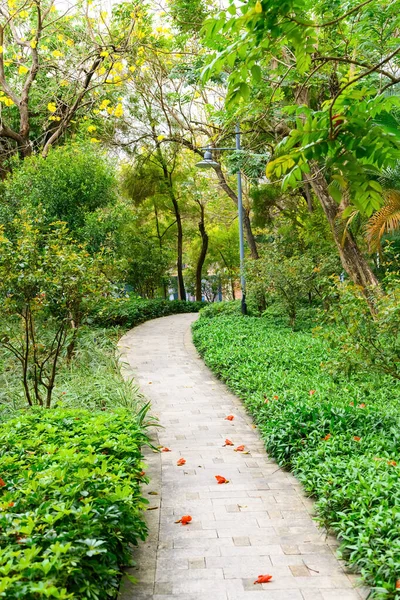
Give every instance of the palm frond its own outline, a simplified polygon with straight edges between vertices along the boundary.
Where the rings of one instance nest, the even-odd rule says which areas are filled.
[[[394,190],[388,190],[385,194],[384,204],[381,209],[376,212],[368,221],[366,229],[369,246],[371,251],[375,251],[380,250],[382,237],[386,233],[390,233],[400,228],[400,191]]]

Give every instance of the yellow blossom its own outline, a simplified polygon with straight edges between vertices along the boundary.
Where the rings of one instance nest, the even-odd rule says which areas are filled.
[[[57,37],[58,40],[62,42],[64,39],[64,35],[62,34],[58,34]]]
[[[109,104],[110,104],[110,100],[106,99],[104,99],[101,103],[99,107],[100,110],[102,110],[106,109]]]
[[[100,54],[101,57],[107,57],[109,56],[109,52],[107,51],[102,51]]]
[[[67,80],[63,79],[64,80],[61,80],[59,84],[60,86],[61,87],[65,87],[69,85],[69,82]]]
[[[34,49],[37,47],[37,40],[31,40],[30,45],[31,48]]]
[[[111,114],[109,115],[113,114],[114,110],[112,107],[108,107],[107,110],[108,114]]]
[[[90,137],[90,142],[93,143],[100,143],[101,140],[98,139],[94,137],[92,137],[91,139]]]
[[[48,103],[47,107],[49,111],[53,113],[56,112],[57,108],[55,103],[53,102],[49,102],[51,103]]]
[[[260,1],[261,0],[257,0],[255,7],[255,12],[258,13],[262,13],[263,10],[262,5]]]
[[[18,74],[21,75],[26,74],[29,70],[26,66],[22,65],[20,65],[18,70]]]
[[[14,104],[13,100],[11,98],[5,97],[4,102],[4,104],[8,107]]]
[[[129,71],[134,72],[135,72],[136,68],[133,64],[132,66],[129,67]]]
[[[157,135],[157,140],[160,141],[161,141],[166,137],[163,135],[159,135],[158,137]]]
[[[52,53],[52,54],[55,58],[59,58],[63,57],[63,53],[58,50],[54,50]]]
[[[25,10],[23,10],[19,13],[19,17],[24,19],[28,17],[29,16],[29,12]]]
[[[96,131],[97,127],[93,125],[89,125],[87,129],[89,133],[94,133],[92,132]]]
[[[61,117],[52,115],[52,116],[49,117],[49,120],[52,121],[60,121],[61,119]]]
[[[74,41],[71,39],[67,39],[66,42],[67,46],[72,47],[74,46]]]
[[[123,113],[123,108],[121,103],[118,103],[115,109],[115,113],[114,113],[117,118],[118,116],[118,118],[123,116],[124,112]]]
[[[1,47],[0,45],[0,54],[2,54],[4,50],[2,45]]]
[[[119,72],[122,72],[124,68],[124,65],[120,62],[115,62],[114,65],[114,69]]]
[[[97,72],[99,76],[100,75],[101,76],[102,75],[106,72],[106,68],[103,66],[99,68]]]

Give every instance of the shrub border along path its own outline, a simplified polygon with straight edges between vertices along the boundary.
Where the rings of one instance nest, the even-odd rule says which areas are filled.
[[[214,377],[199,358],[191,341],[190,326],[197,316],[186,314],[153,320],[137,327],[121,339],[120,348],[126,363],[125,376],[134,376],[153,405],[153,413],[158,416],[164,429],[159,430],[157,442],[172,451],[148,454],[151,508],[148,521],[150,532],[148,540],[134,556],[138,566],[128,572],[140,581],[136,586],[125,580],[121,593],[121,600],[152,598],[156,600],[204,600],[242,600],[253,597],[253,591],[258,590],[257,600],[354,600],[367,597],[365,592],[354,588],[357,579],[347,574],[332,552],[337,542],[317,528],[309,513],[312,503],[302,494],[299,484],[292,475],[283,471],[267,456],[261,439],[239,399]],[[272,574],[271,582],[254,587],[259,574]],[[184,515],[190,515],[193,521],[186,526],[176,522]],[[230,483],[218,485],[215,475],[226,477]],[[233,451],[243,443],[248,454]],[[227,438],[233,441],[234,447],[223,445]],[[176,466],[180,458],[187,460],[183,466]],[[229,414],[235,415],[232,421],[224,419]]]

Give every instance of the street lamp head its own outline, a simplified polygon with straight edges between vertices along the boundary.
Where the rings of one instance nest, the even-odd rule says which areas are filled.
[[[216,168],[219,167],[219,163],[213,160],[211,150],[206,150],[204,154],[204,158],[200,162],[196,163],[195,167],[202,169]]]

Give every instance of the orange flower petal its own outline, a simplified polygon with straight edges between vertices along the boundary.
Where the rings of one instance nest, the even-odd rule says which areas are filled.
[[[216,479],[218,484],[224,484],[229,483],[229,479],[228,481],[225,477],[219,475],[215,476]]]
[[[328,433],[323,439],[326,441],[330,439],[332,437],[330,433]]]
[[[4,487],[6,485],[5,481],[1,478],[0,479],[0,487]]]
[[[181,525],[186,525],[192,521],[192,517],[189,515],[184,515],[180,520],[180,522],[183,524]]]
[[[400,580],[399,578],[396,582],[395,587],[396,589],[400,589]]]
[[[360,408],[364,409],[366,406],[366,404],[364,403],[362,403],[358,405],[358,408]]]
[[[310,390],[309,392],[310,396],[314,395],[316,392],[316,390]]]
[[[227,415],[229,416],[225,417],[225,421],[226,420],[232,421],[234,419],[234,415]]]
[[[225,442],[224,446],[232,446],[234,445],[232,441],[228,439],[226,439]]]
[[[185,465],[186,461],[184,458],[182,458],[177,461],[177,466],[181,466]]]
[[[278,400],[279,398],[279,396],[278,395],[274,395],[273,398],[274,400]]]
[[[387,464],[391,466],[397,466],[397,462],[393,460],[389,460]]]
[[[254,584],[258,584],[267,583],[272,580],[272,575],[267,574],[265,575],[259,575],[256,581],[254,581]]]
[[[161,452],[171,452],[171,450],[169,448],[165,447],[161,449]]]
[[[357,436],[355,436],[354,435],[353,440],[359,442],[361,439],[361,437]]]
[[[243,452],[245,448],[245,445],[239,445],[235,450],[235,452]]]

